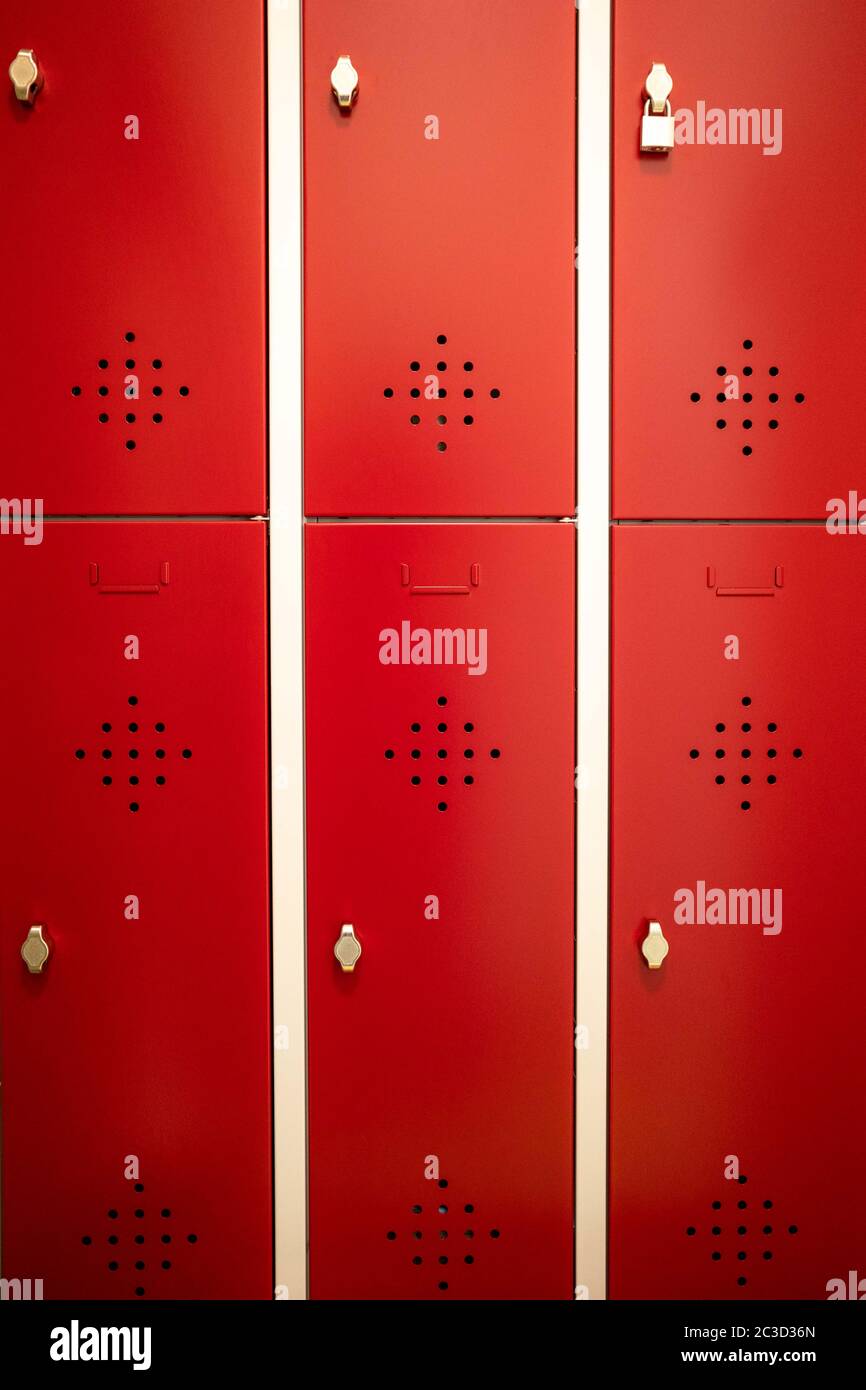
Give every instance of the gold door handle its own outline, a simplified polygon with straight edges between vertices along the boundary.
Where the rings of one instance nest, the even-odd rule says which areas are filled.
[[[13,60],[9,68],[9,75],[12,82],[16,98],[21,102],[32,105],[43,85],[43,76],[34,53],[33,49],[21,49]]]
[[[331,89],[341,109],[349,110],[357,98],[359,82],[359,75],[352,63],[349,55],[340,55],[330,75]]]
[[[355,935],[353,924],[344,924],[341,928],[340,935],[334,947],[334,954],[344,972],[352,972],[361,956],[363,948]]]
[[[669,944],[662,932],[661,924],[657,921],[651,919],[648,923],[647,933],[641,945],[641,951],[651,970],[660,969],[669,952]]]
[[[20,954],[29,972],[33,974],[41,974],[50,954],[50,947],[43,934],[43,928],[39,925],[31,926],[20,950]]]

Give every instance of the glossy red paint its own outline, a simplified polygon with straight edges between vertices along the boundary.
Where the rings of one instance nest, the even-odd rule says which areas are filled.
[[[866,611],[866,542],[856,536],[829,536],[824,526],[719,527],[622,527],[614,530],[613,733],[612,806],[610,1295],[616,1299],[826,1299],[828,1281],[863,1268],[866,1204],[863,1191],[864,1123],[858,1097],[866,1081],[861,981],[866,968],[866,948],[858,909],[866,890],[862,849],[866,670],[856,654]],[[700,913],[698,884],[711,888],[777,890],[783,894],[780,932],[770,911],[743,924],[714,924],[711,913]],[[662,968],[650,972],[639,950],[649,919],[658,919],[671,946]],[[686,888],[697,896],[694,924],[674,921],[675,893]],[[736,1156],[740,1182],[724,1176]]]
[[[573,0],[528,5],[522,0],[442,0],[434,6],[407,5],[404,0],[320,0],[304,6],[305,140],[305,510],[310,515],[433,516],[565,516],[574,510],[574,299],[575,11]],[[330,72],[341,54],[349,54],[360,78],[357,102],[342,112],[331,93]]]
[[[0,804],[3,1139],[3,1275],[43,1280],[45,1299],[270,1298],[273,1290],[272,1253],[265,613],[266,547],[262,523],[194,523],[48,523],[38,548],[10,535],[0,539],[0,569],[7,657],[0,689],[8,792]],[[52,951],[42,975],[27,973],[19,949],[33,923],[43,925]],[[140,1191],[128,1164],[138,1158]],[[140,659],[125,658],[135,637]]]
[[[311,1294],[317,1299],[569,1299],[573,1293],[573,1192],[574,532],[570,525],[312,525],[307,525],[307,796]],[[400,632],[405,621],[414,633],[415,657],[436,656],[437,628],[466,635],[469,665],[400,661],[414,649]],[[352,923],[364,953],[353,973],[342,973],[333,953],[343,923]]]
[[[731,0],[717,16],[689,0],[614,0],[613,515],[622,518],[824,518],[827,499],[863,482],[855,445],[862,431],[862,363],[866,350],[866,280],[852,269],[852,249],[861,245],[866,217],[866,186],[851,170],[862,136],[862,94],[866,81],[866,6],[814,4],[811,0]],[[684,143],[665,156],[639,153],[643,84],[653,60],[665,62],[673,79],[672,107],[699,115],[699,102],[724,112],[726,144]],[[730,110],[760,113],[782,137],[778,154],[764,154],[762,144],[730,144]]]
[[[6,0],[0,18],[0,48],[5,88],[0,105],[0,151],[5,193],[0,245],[4,275],[0,426],[4,442],[4,496],[43,497],[46,514],[260,514],[265,510],[264,269],[264,6],[251,0],[214,0],[206,8],[160,0],[128,7],[101,0],[59,5],[50,0]],[[32,47],[46,77],[33,108],[16,101],[5,68],[21,47]]]

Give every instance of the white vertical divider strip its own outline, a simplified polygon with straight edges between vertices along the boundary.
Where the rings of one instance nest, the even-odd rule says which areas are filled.
[[[610,503],[610,222],[611,0],[578,0],[579,22],[578,101],[578,685],[577,897],[576,1072],[576,1279],[578,1299],[606,1297],[608,977],[608,916]]]
[[[268,11],[270,515],[270,643],[273,987],[274,1041],[275,1278],[277,1298],[299,1300],[307,1297],[307,1241],[304,783],[302,428],[302,274],[301,31],[300,0],[270,0]]]

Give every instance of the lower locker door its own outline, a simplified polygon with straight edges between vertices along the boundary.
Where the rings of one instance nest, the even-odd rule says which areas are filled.
[[[866,751],[866,670],[857,645],[866,614],[866,540],[830,534],[823,526],[621,527],[614,535],[613,781],[611,1014],[612,1086],[610,1292],[614,1298],[817,1299],[866,1295],[866,1140],[862,1117],[866,1056],[862,1001],[866,943],[861,917],[866,878],[862,841]]]
[[[272,1295],[267,855],[264,526],[253,523],[48,523],[38,548],[11,537],[0,540],[0,572],[6,652],[0,689],[5,755],[5,791],[0,807],[3,1118],[3,1276],[41,1281],[45,1299],[266,1298]]]
[[[572,1297],[573,1067],[574,536],[570,525],[332,525],[307,526],[308,985],[309,989],[311,1293],[316,1298],[459,1299],[566,1299]]]

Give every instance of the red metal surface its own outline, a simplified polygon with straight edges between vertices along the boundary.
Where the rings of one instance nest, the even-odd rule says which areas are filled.
[[[859,907],[866,889],[862,842],[866,672],[855,651],[866,608],[866,548],[857,536],[830,537],[822,526],[697,527],[618,528],[614,534],[610,1293],[614,1298],[826,1299],[830,1280],[866,1273],[866,1209],[862,1180],[866,1135],[859,1097],[866,1082],[861,990],[866,957]],[[759,924],[676,923],[674,894],[712,888],[781,890],[782,931],[765,935],[773,899]],[[651,973],[639,952],[648,919],[660,920],[671,950],[661,969]],[[725,1179],[726,1157],[737,1155],[742,1182]]]
[[[206,7],[163,0],[130,7],[94,0],[64,6],[49,0],[6,0],[0,18],[0,52],[4,69],[21,47],[33,47],[45,74],[45,85],[32,110],[16,101],[8,79],[0,106],[0,150],[5,194],[0,246],[4,275],[0,426],[4,447],[4,496],[43,497],[46,514],[258,514],[264,511],[264,207],[263,6],[250,0],[215,0]],[[124,395],[130,376],[138,377],[138,400]],[[129,139],[131,117],[137,118],[139,139]]]
[[[310,1249],[312,1297],[347,1299],[568,1299],[573,1292],[573,543],[572,527],[545,525],[384,526],[310,525],[307,529],[308,970],[310,1086]],[[487,632],[487,670],[474,676],[465,665],[381,664],[380,634],[407,621],[415,632],[445,628]],[[343,974],[332,953],[343,923],[353,923],[364,952],[354,973]]]
[[[44,1280],[44,1298],[269,1298],[272,1292],[264,526],[253,523],[54,523],[38,548],[10,536],[0,540],[0,585],[4,594],[7,653],[0,685],[7,790],[0,813],[3,1118],[3,1275]],[[30,925],[43,924],[53,950],[42,975],[29,975],[18,953]],[[130,1155],[138,1157],[141,1192],[127,1176]],[[125,915],[130,894],[141,904],[137,921]],[[141,645],[138,661],[124,658],[134,635]]]
[[[319,515],[569,515],[574,507],[574,255],[575,9],[571,0],[529,6],[521,0],[444,0],[432,7],[405,4],[405,0],[318,0],[305,6],[305,420],[306,512]],[[350,55],[360,77],[358,100],[350,113],[340,112],[330,90],[330,73],[340,53]]]
[[[827,500],[858,484],[862,474],[855,459],[863,396],[860,365],[866,352],[866,281],[852,263],[866,223],[866,188],[850,164],[862,138],[861,98],[866,82],[866,6],[847,4],[816,5],[812,0],[733,0],[715,19],[692,0],[616,0],[614,31],[614,345],[613,366],[614,516],[626,518],[824,518]],[[672,108],[782,111],[782,151],[764,156],[760,144],[683,144],[666,156],[638,153],[643,83],[653,60],[665,62],[674,80]],[[731,375],[738,377],[739,398],[716,401]]]

